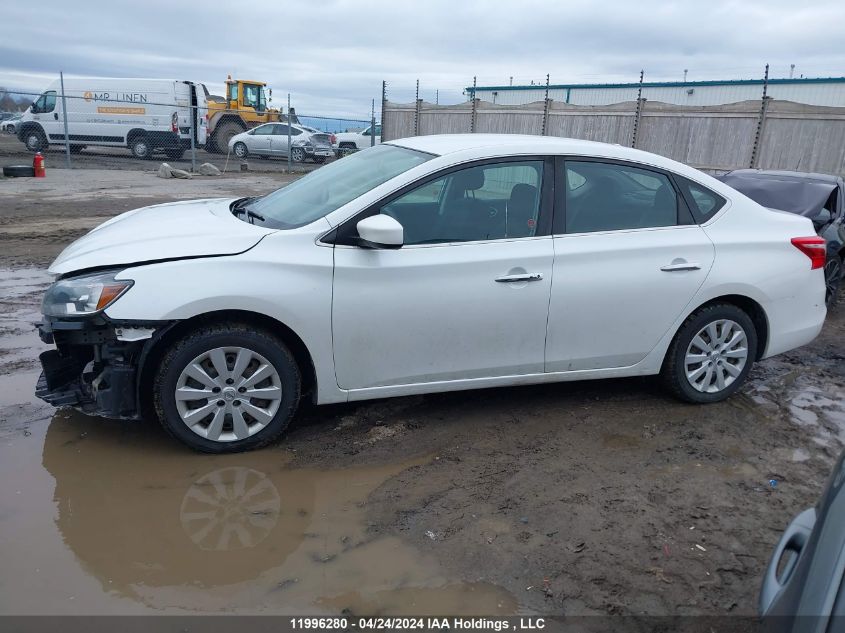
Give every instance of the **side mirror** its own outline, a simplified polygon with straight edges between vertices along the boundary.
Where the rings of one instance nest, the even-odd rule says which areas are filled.
[[[813,223],[816,228],[822,227],[831,222],[832,218],[831,212],[828,209],[824,208],[819,211],[817,215],[811,218]]]
[[[400,249],[404,242],[404,229],[398,221],[387,215],[379,214],[364,219],[357,223],[357,229],[359,236],[358,245],[365,248],[380,249]]]

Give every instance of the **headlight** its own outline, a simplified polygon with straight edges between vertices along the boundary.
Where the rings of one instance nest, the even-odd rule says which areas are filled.
[[[50,286],[46,292],[42,304],[42,313],[46,316],[61,317],[90,315],[98,312],[109,306],[131,287],[134,282],[130,280],[116,280],[115,276],[121,271],[113,271],[94,275],[59,280]]]

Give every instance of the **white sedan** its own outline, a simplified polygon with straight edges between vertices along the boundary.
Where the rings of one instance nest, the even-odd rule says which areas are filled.
[[[687,402],[708,403],[723,400],[741,387],[755,361],[804,345],[819,333],[825,316],[824,244],[807,218],[767,210],[720,182],[696,170],[656,155],[618,146],[557,138],[482,134],[420,137],[391,141],[349,156],[266,196],[172,203],[131,211],[106,222],[65,249],[49,269],[58,279],[44,295],[41,336],[58,348],[42,355],[43,373],[36,393],[48,402],[114,417],[136,418],[152,409],[168,432],[195,450],[220,453],[266,446],[285,430],[303,397],[320,404],[423,393],[561,381],[659,374],[670,391]]]
[[[322,163],[334,154],[331,143],[331,135],[295,124],[279,123],[267,123],[233,136],[228,143],[229,152],[242,159],[252,155],[263,157],[282,157],[287,158],[290,150],[290,158],[295,162],[303,162],[307,159],[311,159],[315,162]],[[290,148],[287,146],[290,137]]]

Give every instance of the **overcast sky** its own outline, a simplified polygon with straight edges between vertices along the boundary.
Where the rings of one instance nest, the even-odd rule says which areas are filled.
[[[380,99],[381,80],[387,80],[392,101],[413,101],[415,79],[420,79],[422,97],[433,102],[438,89],[441,102],[461,101],[461,91],[476,74],[481,85],[539,82],[550,72],[552,83],[636,81],[642,67],[647,80],[680,80],[687,68],[689,80],[760,77],[766,62],[771,63],[773,76],[787,76],[793,63],[796,76],[845,76],[845,1],[756,1],[659,2],[616,0],[569,2],[562,0],[459,0],[325,1],[255,0],[235,3],[156,0],[98,2],[58,0],[6,1],[0,20],[0,86],[40,92],[62,70],[67,75],[188,79],[205,82],[212,93],[221,94],[226,75],[267,81],[274,91],[273,105],[281,105],[289,91],[298,113],[369,117],[371,99]]]

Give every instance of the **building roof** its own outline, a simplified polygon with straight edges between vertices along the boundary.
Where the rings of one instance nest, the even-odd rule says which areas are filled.
[[[764,79],[741,79],[737,80],[723,80],[659,82],[626,83],[588,84],[552,84],[547,87],[551,89],[597,89],[620,88],[639,88],[642,84],[642,88],[689,87],[751,85],[760,85],[764,84]],[[845,83],[845,77],[832,77],[820,78],[769,78],[768,85],[788,84],[797,85],[827,83]],[[545,84],[528,85],[475,86],[476,92],[480,90],[488,91],[497,90],[542,90],[546,88]],[[468,86],[466,91],[472,91],[474,87]]]

